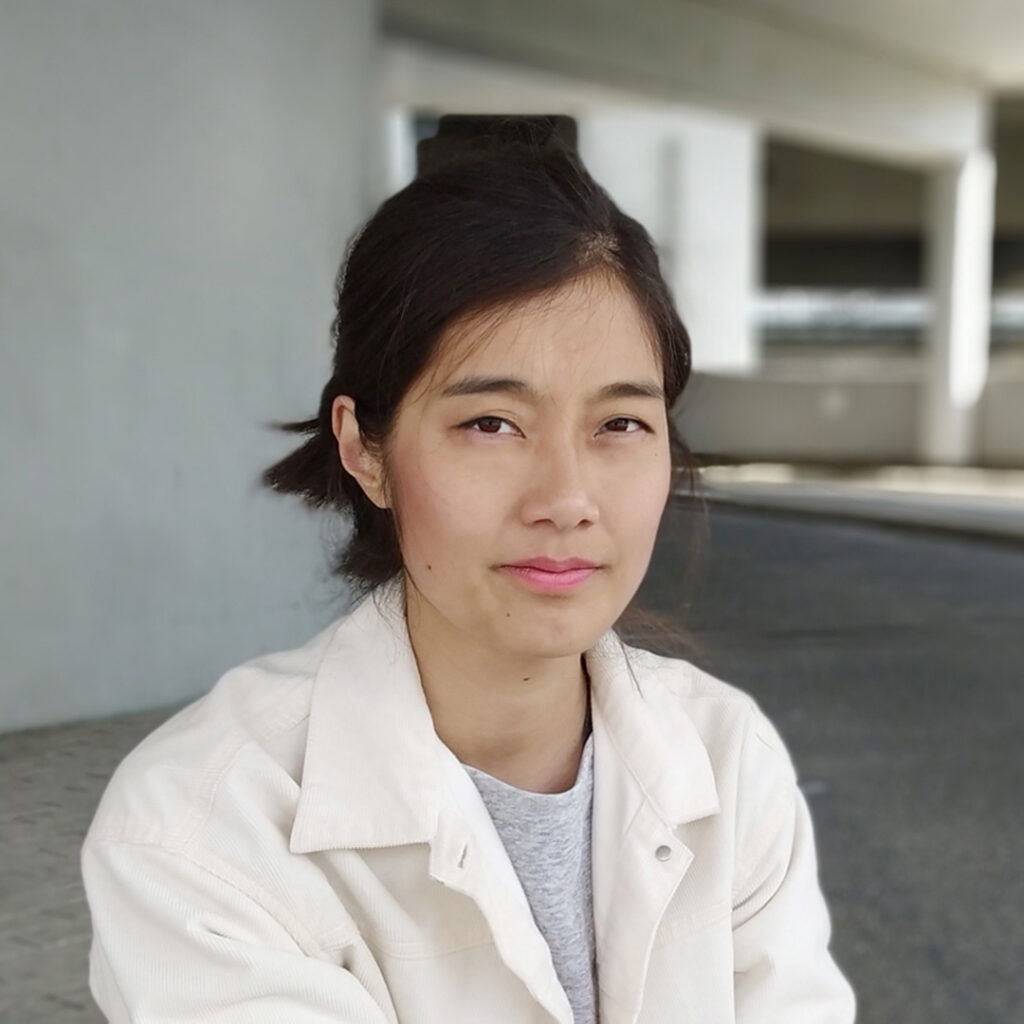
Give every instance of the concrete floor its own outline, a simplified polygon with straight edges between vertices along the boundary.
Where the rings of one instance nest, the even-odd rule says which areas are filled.
[[[0,1021],[4,1024],[90,1024],[104,1020],[91,1001],[86,982],[89,922],[78,871],[78,851],[103,787],[120,759],[144,736],[168,716],[167,710],[0,736],[0,832],[3,856],[0,878]]]
[[[1024,767],[1021,725],[1024,720],[1024,549],[886,528],[712,506],[709,534],[691,510],[670,511],[642,596],[676,628],[692,633],[691,659],[752,693],[773,718],[790,746],[814,814],[823,882],[833,915],[834,953],[859,994],[861,1024],[1013,1024],[1024,1019],[1024,823],[1018,790]],[[0,737],[2,869],[0,876],[0,1021],[12,1024],[85,1024],[98,1021],[85,981],[89,926],[78,877],[78,847],[103,786],[119,759],[169,713],[162,711]]]

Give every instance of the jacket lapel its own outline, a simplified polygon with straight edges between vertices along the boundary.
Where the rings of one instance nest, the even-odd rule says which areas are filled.
[[[443,747],[434,731],[405,624],[399,590],[380,587],[340,621],[314,679],[299,801],[290,839],[290,849],[296,854],[329,849],[374,848],[430,841],[437,830],[442,782],[437,752]]]
[[[711,763],[701,738],[685,712],[668,702],[649,702],[641,688],[650,676],[632,669],[651,657],[647,652],[625,648],[614,635],[607,635],[587,656],[594,711],[595,773],[593,836],[594,913],[602,1019],[605,1024],[633,1024],[640,1012],[650,956],[659,923],[693,860],[693,852],[677,837],[676,826],[719,812],[719,803]]]

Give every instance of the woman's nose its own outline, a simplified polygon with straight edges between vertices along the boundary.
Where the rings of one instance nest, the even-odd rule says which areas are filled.
[[[597,522],[600,513],[581,455],[571,443],[548,443],[538,450],[537,456],[530,468],[522,509],[524,520],[530,524],[547,521],[562,531]]]

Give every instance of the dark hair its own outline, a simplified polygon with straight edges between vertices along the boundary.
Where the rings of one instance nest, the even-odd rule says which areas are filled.
[[[332,566],[359,593],[399,575],[403,565],[392,510],[378,508],[341,465],[332,426],[332,405],[340,394],[352,396],[364,443],[382,452],[401,401],[433,359],[444,330],[458,320],[551,290],[596,270],[612,274],[627,287],[648,325],[660,358],[667,407],[672,408],[690,375],[690,342],[661,274],[653,242],[640,223],[622,213],[573,153],[562,147],[515,144],[450,162],[426,172],[384,202],[351,242],[337,279],[333,372],[322,393],[316,418],[275,424],[281,430],[311,435],[301,447],[264,471],[261,481],[278,492],[298,494],[309,506],[333,508],[350,516],[353,528]],[[693,491],[694,462],[669,415],[669,432],[673,466],[686,475]]]

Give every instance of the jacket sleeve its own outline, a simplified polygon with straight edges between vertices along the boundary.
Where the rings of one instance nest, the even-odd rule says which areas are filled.
[[[756,795],[751,803],[737,865],[737,882],[733,902],[734,985],[736,1024],[852,1024],[855,1017],[855,994],[829,953],[831,923],[819,880],[812,824],[806,800],[798,787],[789,756],[771,724],[758,711],[754,733],[746,742],[754,746],[742,770],[740,783]]]
[[[96,1003],[111,1024],[363,1024],[396,1024],[393,1010],[375,963],[343,965],[312,950],[252,895],[180,852],[142,843],[87,839],[82,852],[82,871],[93,924],[89,982]]]

